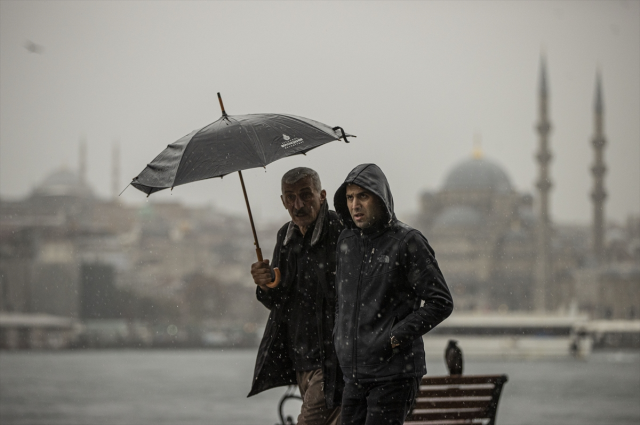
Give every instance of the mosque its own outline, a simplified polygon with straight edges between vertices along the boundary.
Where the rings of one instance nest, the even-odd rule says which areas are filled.
[[[438,192],[422,192],[420,200],[420,219],[418,225],[437,249],[437,258],[454,292],[456,307],[466,310],[506,308],[514,310],[526,309],[526,300],[531,299],[535,258],[535,219],[532,196],[514,191],[507,173],[496,163],[483,157],[477,148],[473,157],[460,163],[452,168]]]
[[[504,169],[496,162],[485,157],[477,145],[471,158],[462,161],[450,170],[439,190],[421,193],[419,201],[419,210],[415,223],[437,249],[436,255],[454,294],[456,308],[465,311],[550,311],[567,313],[579,310],[604,318],[637,318],[640,311],[640,268],[630,265],[629,258],[640,259],[639,219],[630,219],[627,230],[623,266],[606,246],[604,208],[605,199],[604,178],[606,171],[603,152],[606,141],[603,131],[604,109],[600,76],[597,75],[594,108],[594,135],[591,141],[594,151],[594,162],[591,168],[594,184],[591,196],[593,204],[593,222],[591,227],[563,225],[551,222],[549,212],[549,197],[552,186],[549,173],[551,160],[550,141],[551,124],[548,114],[548,90],[545,61],[542,57],[539,84],[539,120],[536,127],[539,137],[539,149],[536,155],[539,171],[535,195],[516,191]],[[607,307],[602,302],[603,298],[609,299]]]

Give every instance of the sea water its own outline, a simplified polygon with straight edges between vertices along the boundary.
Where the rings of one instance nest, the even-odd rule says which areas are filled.
[[[127,350],[39,352],[34,351],[0,352],[0,424],[51,425],[108,425],[213,424],[272,425],[278,422],[277,404],[285,389],[279,387],[248,399],[257,349],[237,350]],[[503,425],[640,424],[640,351],[627,352],[595,352],[586,360],[573,359],[528,361],[518,360],[466,360],[464,374],[492,374],[505,373],[510,377],[503,390],[496,422]],[[446,374],[443,358],[427,358],[429,376]],[[300,404],[293,401],[286,404],[287,413],[295,417]]]

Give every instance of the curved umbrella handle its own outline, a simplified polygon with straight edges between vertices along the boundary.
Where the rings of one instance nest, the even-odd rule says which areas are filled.
[[[266,286],[270,288],[274,288],[278,286],[280,282],[281,278],[281,274],[279,268],[276,267],[273,269],[275,274],[275,278],[273,282],[267,284]]]
[[[274,288],[278,286],[280,282],[281,278],[281,274],[279,268],[275,267],[273,270],[275,274],[275,280],[265,285],[270,288]],[[261,249],[257,246],[256,251],[258,261],[262,262],[263,260]]]

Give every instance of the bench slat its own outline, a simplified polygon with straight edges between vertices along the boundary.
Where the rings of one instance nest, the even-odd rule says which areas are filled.
[[[421,385],[442,385],[487,384],[487,383],[494,384],[507,381],[506,375],[480,375],[466,376],[461,376],[424,377],[421,382]]]
[[[426,421],[423,420],[419,421],[414,421],[410,422],[410,425],[460,425],[473,423],[469,419],[465,419],[455,420],[450,419],[446,420]],[[407,423],[409,422],[405,422],[405,424]]]
[[[470,397],[487,396],[492,397],[494,390],[493,388],[481,389],[462,389],[457,387],[455,388],[446,389],[428,390],[420,390],[418,397],[425,398],[450,397]]]
[[[431,425],[443,424],[468,423],[475,419],[489,420],[489,425],[495,424],[495,416],[503,385],[509,378],[505,375],[476,375],[468,376],[457,376],[424,377],[421,382],[421,387],[416,400],[416,405],[405,421],[406,424],[416,425],[420,423],[427,423]]]
[[[447,409],[470,408],[480,408],[484,409],[491,403],[491,399],[487,400],[456,400],[418,401],[413,409]]]
[[[466,419],[484,419],[488,418],[483,409],[479,409],[475,411],[467,411],[461,412],[457,411],[445,412],[413,412],[407,417],[406,421],[428,421],[443,420]]]

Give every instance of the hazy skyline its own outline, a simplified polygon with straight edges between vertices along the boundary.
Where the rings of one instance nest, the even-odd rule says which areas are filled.
[[[256,218],[286,220],[286,213],[279,200],[279,178],[288,169],[302,164],[319,171],[331,202],[335,190],[354,166],[366,162],[376,162],[388,176],[400,216],[417,211],[419,191],[439,189],[449,170],[471,156],[474,134],[480,134],[485,157],[503,166],[516,190],[535,194],[537,137],[538,82],[541,50],[546,55],[550,96],[552,176],[551,216],[554,221],[587,223],[591,222],[593,107],[596,70],[601,69],[605,107],[607,219],[621,220],[640,211],[640,1],[566,2],[163,2],[0,2],[0,196],[13,199],[24,197],[51,172],[65,165],[77,171],[79,139],[87,139],[89,183],[101,197],[111,196],[111,151],[114,140],[120,143],[122,188],[170,142],[221,117],[215,93],[221,91],[228,114],[279,112],[309,117],[358,135],[349,145],[337,141],[307,154],[279,161],[262,170],[245,171],[245,179]],[[152,195],[154,200],[174,200],[194,204],[209,204],[246,215],[237,175],[182,186]],[[121,196],[125,202],[144,202],[145,195],[131,187]]]

